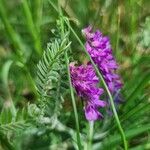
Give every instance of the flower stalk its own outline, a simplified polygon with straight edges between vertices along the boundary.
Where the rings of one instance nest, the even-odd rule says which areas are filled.
[[[77,133],[76,133],[78,149],[81,150],[82,150],[81,140],[80,137],[80,133],[79,120],[77,111],[77,107],[76,105],[74,93],[72,85],[70,71],[69,64],[69,60],[68,55],[66,50],[65,55],[65,60],[67,68],[67,71],[69,83],[70,90],[72,103],[74,114],[76,126],[76,129]],[[59,6],[60,19],[61,35],[62,39],[64,36],[64,29],[65,31],[64,26],[64,18],[63,20],[62,15],[61,6]]]
[[[112,96],[104,79],[97,66],[94,62],[90,55],[87,51],[84,45],[78,36],[70,25],[68,21],[68,18],[66,18],[61,14],[60,14],[62,18],[65,22],[78,41],[81,46],[89,59],[95,70],[98,76],[101,80],[104,86],[109,97],[110,102],[114,115],[118,128],[120,132],[124,147],[125,150],[128,150],[128,145],[126,139],[125,134],[120,122],[117,112],[115,108],[115,107]],[[53,6],[55,10],[59,13],[60,12],[56,9],[55,5],[50,1],[52,0],[49,0],[49,3]],[[70,76],[70,72],[69,70],[69,74]],[[71,79],[70,77],[70,81],[71,83]]]
[[[95,64],[90,55],[87,51],[84,45],[78,36],[68,22],[64,17],[64,21],[65,21],[67,25],[70,29],[80,44],[88,57],[94,68],[98,76],[101,80],[109,97],[110,102],[112,109],[112,110],[114,114],[115,119],[119,130],[123,141],[124,147],[125,150],[128,150],[128,147],[124,131],[121,125],[117,112],[115,108],[115,107],[112,96],[106,83],[96,64]]]
[[[93,137],[94,125],[94,121],[90,121],[89,124],[89,133],[88,144],[88,148],[87,146],[88,150],[92,150],[92,141]]]

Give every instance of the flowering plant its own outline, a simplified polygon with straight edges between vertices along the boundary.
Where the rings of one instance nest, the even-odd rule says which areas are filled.
[[[70,64],[70,71],[71,75],[72,83],[76,90],[78,95],[83,98],[85,105],[85,107],[84,107],[86,119],[90,121],[92,120],[96,120],[103,117],[102,116],[101,112],[100,114],[97,108],[106,106],[106,102],[101,100],[99,100],[100,95],[103,93],[103,89],[102,88],[98,88],[97,86],[99,82],[99,80],[92,66],[93,65],[87,65],[75,66],[74,64]]]

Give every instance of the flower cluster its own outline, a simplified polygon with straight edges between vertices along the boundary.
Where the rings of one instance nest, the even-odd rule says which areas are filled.
[[[90,121],[100,119],[98,118],[102,118],[102,115],[98,110],[99,107],[104,107],[106,104],[107,103],[99,99],[100,95],[103,93],[103,89],[98,87],[97,86],[98,82],[99,84],[99,79],[98,79],[94,70],[92,66],[93,65],[87,65],[75,66],[72,62],[70,65],[70,70],[72,83],[77,92],[77,93],[83,100],[85,105],[84,109],[85,111],[85,115],[86,119]]]
[[[86,42],[85,46],[88,52],[93,60],[97,65],[103,76],[108,87],[112,94],[114,94],[122,87],[122,83],[119,76],[115,73],[118,68],[118,66],[112,54],[112,51],[110,43],[109,38],[102,35],[102,34],[98,29],[96,32],[92,32],[92,27],[90,26],[82,30],[82,32],[86,38],[87,41]]]
[[[116,70],[118,69],[118,66],[113,56],[111,47],[110,42],[108,37],[103,36],[103,35],[98,29],[96,32],[92,32],[92,27],[88,27],[82,30],[83,33],[87,40],[85,45],[86,49],[90,55],[93,60],[97,65],[104,78],[105,81],[109,89],[114,96],[116,101],[120,101],[118,94],[118,93],[122,86],[122,83],[119,75],[116,74]],[[99,80],[96,75],[95,71],[92,66],[91,64],[78,66],[78,67],[71,63],[70,68],[72,83],[77,92],[78,95],[83,99],[85,103],[85,107],[84,107],[86,119],[91,121],[92,120],[96,120],[102,117],[102,115],[98,110],[99,107],[103,107],[106,106],[106,102],[103,101],[99,99],[100,95],[104,92],[102,88],[98,88],[97,85],[99,82]]]

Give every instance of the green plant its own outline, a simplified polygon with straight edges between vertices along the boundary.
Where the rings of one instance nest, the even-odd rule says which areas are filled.
[[[149,46],[149,0],[141,1],[129,0],[125,1],[115,0],[117,1],[108,0],[104,1],[76,0],[68,1],[34,0],[8,1],[0,0],[0,97],[0,149],[5,150],[29,150],[40,149],[38,150],[76,149],[103,150],[124,149],[122,139],[115,118],[119,121],[124,131],[123,136],[128,142],[128,149],[137,150],[150,149],[150,140],[149,136],[150,132],[150,99],[150,92]],[[72,61],[77,61],[81,64],[85,64],[91,59],[86,52],[84,46],[84,40],[81,34],[81,29],[90,24],[96,29],[99,28],[105,34],[110,36],[113,52],[120,65],[119,72],[123,79],[124,85],[120,95],[122,99],[122,103],[116,107],[112,102],[113,112],[116,112],[115,116],[111,114],[110,108],[102,110],[104,115],[103,120],[89,123],[85,118],[83,114],[83,104],[72,87],[70,75],[69,64]],[[104,81],[103,82],[111,100],[114,99],[107,88]],[[97,71],[101,80],[103,81],[101,74]],[[107,96],[102,97],[107,100]],[[96,70],[97,66],[93,63]]]

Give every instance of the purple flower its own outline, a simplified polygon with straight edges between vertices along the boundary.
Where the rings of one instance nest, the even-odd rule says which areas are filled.
[[[112,94],[114,94],[122,87],[122,83],[120,79],[119,75],[116,74],[116,70],[118,69],[118,66],[113,56],[111,47],[109,38],[104,36],[103,35],[98,29],[96,32],[92,32],[92,27],[90,26],[82,30],[82,32],[86,38],[87,41],[86,42],[85,46],[88,52],[91,56],[91,57],[96,64],[97,64],[99,69],[103,76],[108,87]]]
[[[106,106],[106,102],[103,101],[99,99],[100,95],[103,93],[103,89],[98,87],[97,86],[98,82],[99,84],[99,80],[96,75],[95,71],[92,66],[93,65],[87,65],[75,66],[74,63],[71,63],[70,66],[70,70],[72,83],[77,92],[77,94],[84,100],[85,108],[84,106],[85,114],[86,119],[90,121],[95,120],[102,118],[102,115],[98,110],[99,107],[103,107]]]

